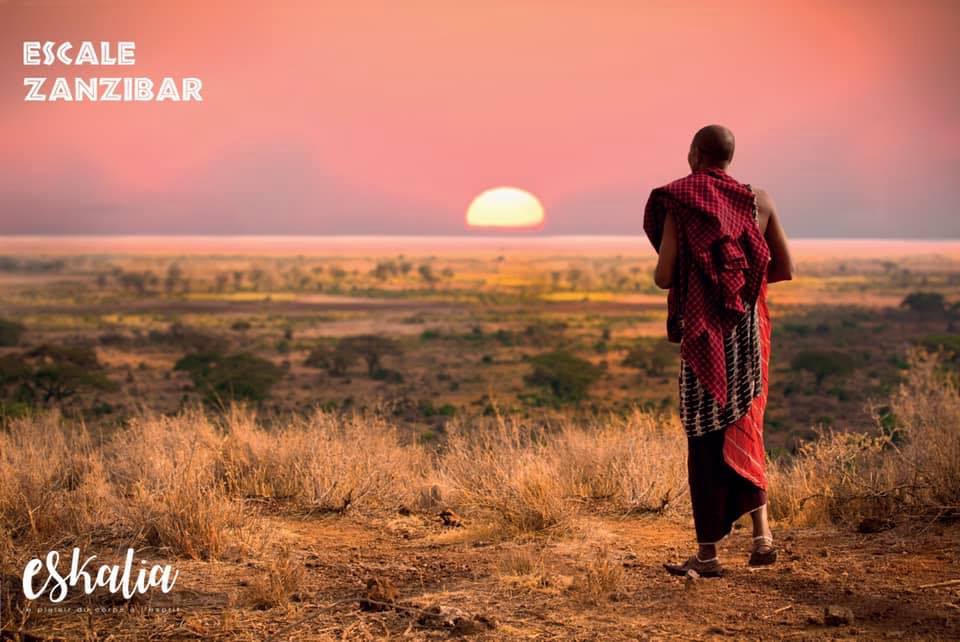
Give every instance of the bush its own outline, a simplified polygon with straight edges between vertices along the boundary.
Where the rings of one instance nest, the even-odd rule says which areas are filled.
[[[199,353],[184,356],[174,365],[174,370],[188,372],[196,388],[203,393],[206,400],[212,402],[234,399],[238,400],[261,401],[267,397],[270,390],[283,376],[283,369],[267,360],[248,353],[243,353],[226,356],[218,353]]]
[[[790,518],[796,523],[818,524],[827,521],[852,523],[865,516],[888,519],[903,514],[927,513],[941,515],[960,512],[960,430],[960,390],[954,375],[940,368],[937,356],[915,351],[908,355],[909,368],[899,389],[893,395],[888,406],[880,408],[877,417],[879,434],[822,434],[815,440],[803,445],[798,456],[788,463],[770,467],[770,484],[772,491],[770,508],[773,519]]]
[[[304,366],[321,369],[326,369],[330,368],[332,362],[333,352],[328,346],[317,346],[310,351],[304,362]]]
[[[944,311],[946,306],[944,296],[940,293],[919,291],[908,294],[901,303],[901,306],[905,307],[913,312],[922,313],[940,313]]]
[[[525,381],[530,385],[546,387],[551,391],[556,400],[563,402],[575,402],[586,398],[589,386],[597,380],[601,373],[600,369],[590,362],[564,351],[555,351],[531,357],[533,372],[525,377]]]
[[[381,360],[384,356],[401,354],[398,344],[391,339],[375,335],[358,335],[343,338],[338,342],[334,357],[335,365],[342,366],[337,368],[340,375],[356,358],[362,358],[366,363],[369,376],[374,377],[376,372],[382,368]]]
[[[86,347],[76,347],[45,344],[32,350],[16,355],[9,355],[0,360],[0,387],[7,389],[15,386],[18,400],[31,403],[61,402],[83,389],[112,390],[117,386],[106,377],[93,349]]]
[[[664,340],[644,341],[632,348],[622,361],[623,366],[639,369],[652,377],[662,377],[677,357],[678,349],[676,345]]]
[[[26,329],[21,322],[0,318],[0,347],[9,347],[18,345],[19,342]]]
[[[370,376],[376,380],[385,381],[389,383],[402,383],[404,380],[403,374],[398,371],[385,368],[379,368]]]
[[[936,334],[926,336],[918,340],[919,345],[931,352],[943,351],[955,361],[960,360],[960,335],[954,334]]]
[[[172,324],[166,332],[156,331],[151,331],[148,336],[149,340],[153,343],[173,346],[189,352],[221,352],[227,348],[227,342],[221,337],[187,326],[179,322]]]
[[[791,362],[791,368],[798,370],[804,370],[813,373],[818,389],[828,376],[846,375],[854,371],[857,366],[855,359],[847,353],[833,350],[805,350],[796,354]]]

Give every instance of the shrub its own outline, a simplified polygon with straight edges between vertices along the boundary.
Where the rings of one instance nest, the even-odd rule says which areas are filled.
[[[840,376],[848,374],[854,371],[857,365],[855,359],[848,353],[832,350],[805,350],[796,354],[791,362],[791,368],[798,370],[804,370],[813,373],[818,389],[828,376]]]
[[[0,347],[9,347],[18,345],[19,342],[26,329],[21,322],[0,318]]]
[[[46,344],[21,354],[8,356],[0,361],[0,386],[14,384],[18,386],[18,395],[21,401],[47,403],[54,401],[59,403],[72,396],[82,389],[112,390],[117,386],[106,377],[93,349],[86,347],[77,347]]]
[[[919,291],[908,294],[901,303],[901,306],[905,307],[913,312],[922,313],[942,313],[945,309],[945,300],[943,294],[934,292],[929,292]]]
[[[304,366],[321,369],[328,369],[331,365],[333,357],[333,350],[326,346],[317,346],[310,351],[304,362]]]
[[[956,361],[960,361],[960,335],[954,334],[935,334],[926,336],[918,340],[918,344],[927,350],[932,352],[943,351],[949,357]]]
[[[623,366],[639,369],[649,376],[663,376],[668,368],[677,357],[678,349],[676,345],[664,340],[644,341],[632,348],[622,361]]]
[[[563,402],[575,402],[586,398],[589,386],[598,379],[601,373],[600,369],[590,362],[564,351],[555,351],[532,357],[530,361],[533,366],[533,372],[525,377],[525,381],[531,385],[545,387],[549,389],[557,400]]]
[[[199,353],[185,356],[175,364],[174,370],[188,372],[196,388],[202,392],[207,400],[211,402],[234,399],[238,400],[261,401],[267,397],[270,390],[283,376],[283,369],[267,360],[248,353],[243,353],[226,356],[218,353]]]
[[[221,352],[227,348],[227,343],[223,338],[185,325],[179,322],[170,325],[167,331],[163,332],[154,330],[149,332],[148,339],[153,343],[173,346],[189,352]]]
[[[888,406],[880,408],[877,417],[879,434],[824,434],[802,446],[798,455],[790,462],[770,467],[771,515],[775,518],[788,518],[798,523],[854,522],[864,516],[889,518],[905,512],[943,514],[960,511],[960,430],[960,391],[955,375],[939,367],[938,356],[914,350],[908,356],[909,367],[899,388],[893,395]]]

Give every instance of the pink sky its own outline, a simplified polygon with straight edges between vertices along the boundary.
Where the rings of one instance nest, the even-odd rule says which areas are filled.
[[[955,78],[960,52],[960,10],[954,2],[684,2],[606,1],[238,2],[0,1],[0,233],[377,233],[463,233],[465,208],[476,194],[494,185],[512,185],[535,192],[547,209],[543,234],[638,234],[648,190],[686,172],[685,157],[691,134],[702,125],[717,121],[733,128],[739,140],[732,175],[771,190],[792,236],[960,237],[960,87]],[[23,76],[118,75],[202,77],[203,103],[24,103]],[[22,40],[136,40],[137,65],[123,68],[23,67]]]

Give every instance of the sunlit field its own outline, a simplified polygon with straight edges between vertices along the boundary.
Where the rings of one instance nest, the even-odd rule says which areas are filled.
[[[0,537],[5,587],[17,579],[26,560],[54,547],[137,552],[181,569],[176,592],[154,596],[154,611],[83,618],[35,611],[4,601],[4,624],[67,639],[166,632],[166,639],[430,639],[459,634],[491,639],[767,637],[823,635],[825,607],[850,606],[857,617],[844,631],[854,637],[949,637],[959,634],[956,585],[931,586],[959,573],[960,411],[956,382],[960,345],[960,242],[796,241],[798,277],[770,288],[774,338],[766,438],[772,485],[770,507],[784,562],[754,575],[737,556],[750,540],[740,529],[729,539],[731,578],[699,584],[663,575],[659,563],[688,551],[691,539],[684,439],[676,415],[677,346],[665,341],[665,294],[651,282],[655,256],[642,237],[310,238],[17,237],[0,239]],[[768,588],[759,602],[746,575]],[[105,606],[96,594],[75,606]]]

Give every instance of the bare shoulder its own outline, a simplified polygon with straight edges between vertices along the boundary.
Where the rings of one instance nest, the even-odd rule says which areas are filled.
[[[772,216],[776,216],[776,207],[772,198],[768,192],[763,189],[752,185],[752,189],[756,196],[759,221],[761,230],[765,230],[769,221]]]
[[[762,209],[775,210],[774,202],[769,192],[764,189],[753,186],[751,187],[756,196],[758,205]]]

